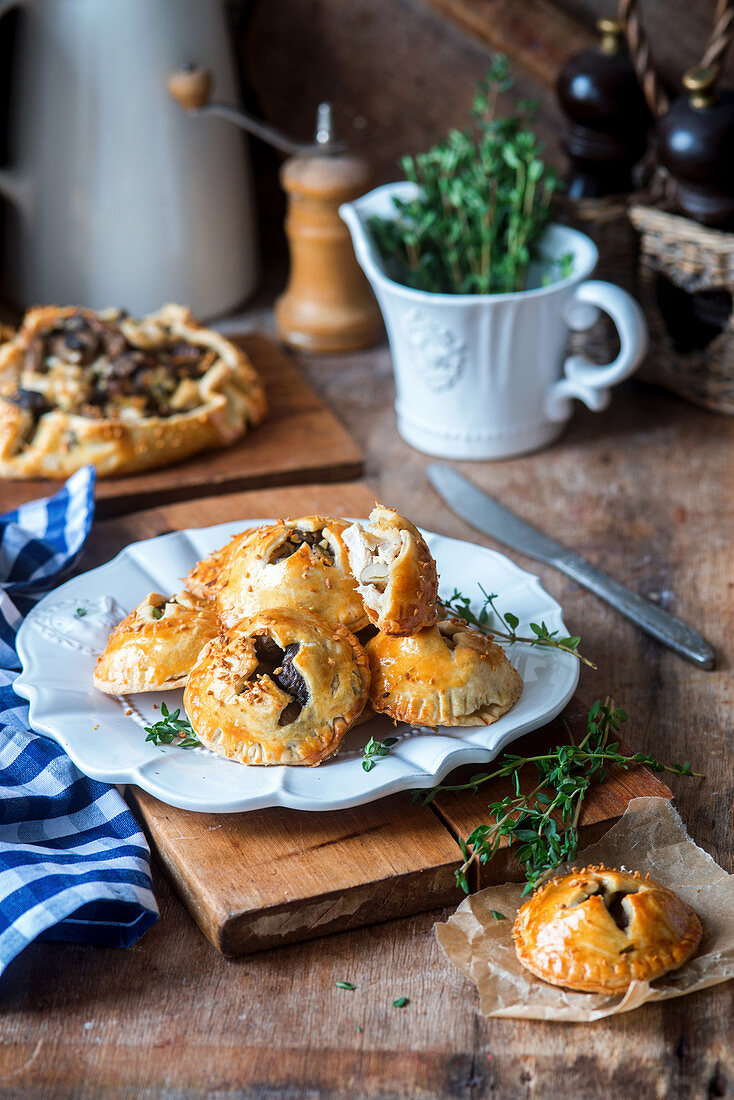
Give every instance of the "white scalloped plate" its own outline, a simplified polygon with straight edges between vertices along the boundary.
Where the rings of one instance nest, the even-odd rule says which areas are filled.
[[[431,787],[459,765],[484,763],[494,758],[509,742],[551,720],[563,709],[575,690],[579,673],[577,659],[557,651],[516,644],[507,653],[523,677],[523,694],[515,707],[492,726],[429,729],[398,726],[381,717],[349,731],[338,755],[315,769],[289,766],[248,767],[221,758],[206,750],[147,744],[143,728],[161,716],[153,706],[165,699],[170,709],[181,705],[182,691],[119,697],[102,695],[92,686],[93,665],[113,625],[150,591],[172,592],[194,562],[221,545],[243,528],[243,523],[229,523],[207,528],[180,531],[132,544],[109,563],[68,581],[39,602],[22,623],[16,643],[23,667],[14,689],[29,700],[31,727],[55,739],[87,776],[112,783],[138,785],[167,804],[202,812],[235,812],[278,805],[305,810],[330,810],[362,804],[403,789]],[[559,605],[543,590],[538,579],[495,551],[424,531],[439,568],[442,594],[450,594],[455,586],[472,597],[479,595],[478,583],[499,595],[498,605],[519,615],[521,629],[531,621],[545,621],[549,628],[567,634]],[[367,773],[361,766],[362,748],[371,736],[398,735],[398,744]],[[252,520],[250,526],[273,521]]]

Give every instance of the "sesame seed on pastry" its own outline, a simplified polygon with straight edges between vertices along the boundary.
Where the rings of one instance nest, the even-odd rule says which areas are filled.
[[[347,551],[342,534],[348,523],[331,517],[312,516],[280,521],[243,534],[231,542],[213,568],[216,578],[209,588],[215,594],[218,613],[225,626],[231,626],[240,618],[271,607],[305,608],[319,613],[330,621],[355,631],[366,625],[368,620],[349,567]],[[197,581],[207,568],[206,561],[195,568]]]
[[[438,590],[438,576],[435,562],[421,534],[413,524],[393,510],[377,503],[365,524],[354,523],[344,531],[343,538],[348,549],[350,566],[370,621],[386,634],[409,635],[435,623],[437,619],[436,602]]]
[[[512,707],[522,693],[522,679],[502,650],[489,637],[467,625],[461,618],[444,619],[414,635],[403,637],[379,633],[366,644],[371,675],[370,702],[375,711],[412,725],[475,726],[492,724]]]
[[[704,929],[694,910],[669,888],[639,874],[593,865],[548,882],[533,894],[518,911],[513,927],[516,954],[521,964],[545,982],[583,992],[614,993],[625,991],[633,980],[652,981],[686,962],[696,950]]]
[[[158,593],[150,593],[113,631],[104,650],[97,659],[94,674],[94,683],[98,690],[111,694],[120,694],[172,689],[182,687],[203,646],[218,634],[219,628],[215,613],[203,601],[185,591],[168,598]]]
[[[191,672],[184,695],[184,703],[196,736],[215,753],[248,765],[317,765],[337,751],[342,739],[364,710],[369,684],[369,668],[363,648],[347,628],[331,624],[315,612],[285,608],[260,612],[243,619],[205,647]]]

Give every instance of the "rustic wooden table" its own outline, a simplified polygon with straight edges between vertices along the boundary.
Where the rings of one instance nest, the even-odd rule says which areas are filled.
[[[31,946],[0,979],[0,1097],[343,1097],[717,1097],[734,1095],[734,982],[587,1027],[482,1019],[474,989],[440,954],[432,930],[443,910],[230,961],[215,953],[160,875],[155,877],[162,918],[137,946],[125,951],[42,944]],[[581,689],[587,698],[610,692],[634,716],[635,746],[669,759],[688,759],[706,780],[672,780],[678,806],[694,838],[732,871],[734,765],[731,735],[734,563],[734,421],[711,415],[655,390],[631,382],[616,392],[611,409],[597,416],[578,408],[563,440],[544,453],[507,462],[462,464],[463,471],[500,499],[625,583],[700,627],[718,651],[718,668],[712,673],[698,671],[655,644],[601,603],[553,571],[517,559],[537,571],[600,666],[598,673],[583,671]],[[302,362],[304,371],[365,449],[368,481],[378,495],[426,526],[451,535],[482,538],[450,514],[425,481],[426,459],[403,444],[396,434],[389,354],[380,348],[360,355]],[[343,977],[358,984],[355,993],[334,986]],[[411,1000],[402,1011],[390,1006],[399,995]]]

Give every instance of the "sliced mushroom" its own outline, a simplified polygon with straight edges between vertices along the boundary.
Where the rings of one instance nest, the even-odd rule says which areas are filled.
[[[275,550],[269,560],[269,564],[276,564],[288,558],[305,544],[311,548],[315,555],[328,565],[334,565],[334,553],[322,530],[311,532],[304,531],[300,529],[292,529],[284,540]]]
[[[389,568],[387,563],[378,560],[374,560],[362,570],[360,577],[360,583],[364,585],[369,584],[380,585],[384,588],[389,578]]]
[[[88,365],[98,356],[100,349],[100,342],[98,336],[88,327],[83,318],[71,318],[61,331],[53,332],[48,339],[48,352],[64,362],[76,365]]]

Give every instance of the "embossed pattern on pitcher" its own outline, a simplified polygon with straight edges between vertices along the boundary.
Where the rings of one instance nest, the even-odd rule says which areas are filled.
[[[404,322],[405,332],[410,343],[420,354],[416,357],[415,364],[422,379],[428,387],[437,392],[451,389],[458,381],[464,369],[466,346],[450,328],[432,319],[423,310],[413,307],[406,313]]]

